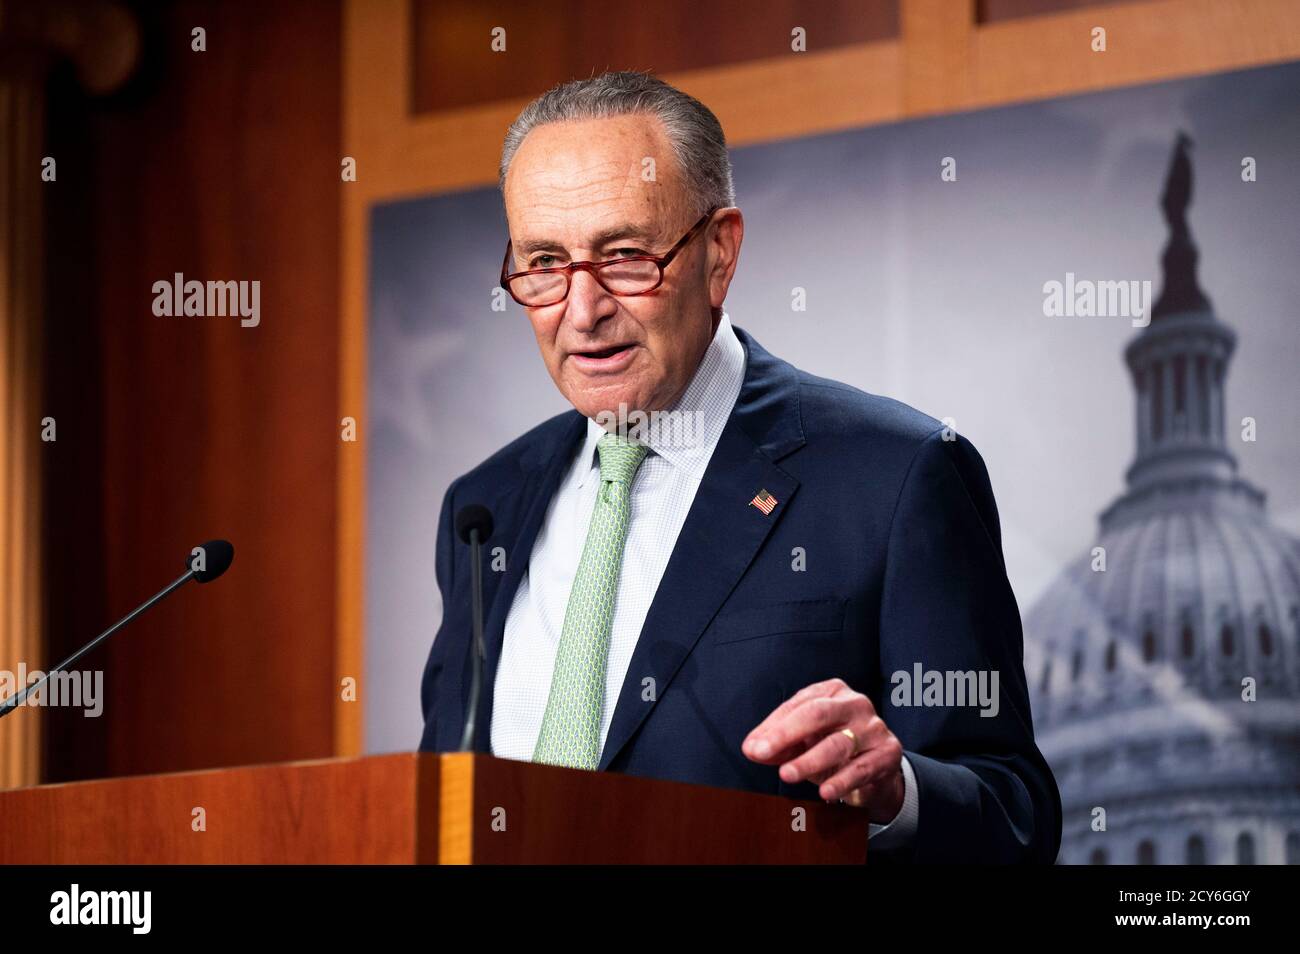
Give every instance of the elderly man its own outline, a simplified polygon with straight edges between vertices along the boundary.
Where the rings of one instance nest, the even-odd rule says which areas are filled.
[[[996,507],[983,461],[970,443],[909,406],[798,370],[763,349],[722,310],[739,258],[744,229],[721,125],[705,105],[648,75],[623,72],[564,84],[525,107],[507,134],[499,171],[510,234],[501,282],[527,315],[548,373],[574,409],[540,424],[452,483],[444,499],[435,560],[445,613],[423,676],[424,750],[457,749],[471,680],[470,551],[456,541],[454,514],[469,503],[486,505],[496,518],[492,544],[507,551],[506,570],[484,573],[485,660],[478,749],[503,757],[843,802],[868,814],[872,858],[914,861],[1054,861],[1060,839],[1060,795],[1033,738],[1018,610],[1005,573]]]

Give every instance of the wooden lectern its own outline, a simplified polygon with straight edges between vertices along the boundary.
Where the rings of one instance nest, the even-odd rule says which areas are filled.
[[[353,864],[666,863],[751,864],[864,863],[869,826],[864,812],[849,807],[601,772],[588,772],[473,754],[407,754],[301,762],[50,785],[0,792],[0,864]]]

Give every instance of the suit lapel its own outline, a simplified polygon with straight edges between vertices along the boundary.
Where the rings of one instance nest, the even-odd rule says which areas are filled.
[[[567,467],[586,431],[586,418],[575,410],[567,414],[561,439],[549,445],[539,442],[519,458],[520,482],[511,497],[500,499],[493,509],[501,526],[501,513],[522,514],[522,518],[511,522],[520,527],[512,542],[507,542],[506,568],[494,589],[488,581],[498,574],[484,573],[485,605],[488,609],[484,624],[485,659],[475,749],[481,752],[491,754],[490,726],[496,674],[503,646],[505,623],[549,504],[557,492]],[[456,713],[462,714],[469,694],[471,676],[470,659],[468,651]],[[463,729],[463,716],[458,715],[458,723]]]
[[[793,367],[769,354],[741,329],[734,329],[747,353],[745,378],[739,396],[708,465],[644,623],[618,701],[598,768],[604,771],[640,727],[745,571],[797,492],[799,482],[774,463],[803,444],[797,380]],[[763,489],[777,500],[769,515],[749,503]],[[654,679],[653,699],[643,699],[646,678]]]

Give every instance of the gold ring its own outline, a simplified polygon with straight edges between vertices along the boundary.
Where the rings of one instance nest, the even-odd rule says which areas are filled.
[[[850,729],[846,727],[841,729],[840,732],[848,737],[852,744],[852,751],[850,757],[856,756],[858,749],[858,741],[854,732]]]
[[[841,798],[839,801],[844,804],[859,808],[864,806],[864,801],[861,793],[861,789],[854,789],[848,793],[846,797]]]

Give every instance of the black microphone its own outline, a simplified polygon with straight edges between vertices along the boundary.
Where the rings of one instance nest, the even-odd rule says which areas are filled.
[[[200,583],[207,583],[220,577],[230,566],[234,557],[234,547],[226,540],[212,540],[193,550],[186,562],[186,573],[63,661],[46,672],[42,678],[13,696],[0,707],[0,718],[19,708],[27,697],[42,686],[57,672],[65,670],[83,655],[192,578]]]
[[[471,662],[472,676],[469,698],[466,710],[460,751],[473,751],[476,737],[476,725],[485,655],[483,634],[481,544],[491,537],[493,529],[493,519],[489,510],[480,504],[471,504],[462,508],[456,515],[455,524],[458,537],[470,546],[473,643]]]

